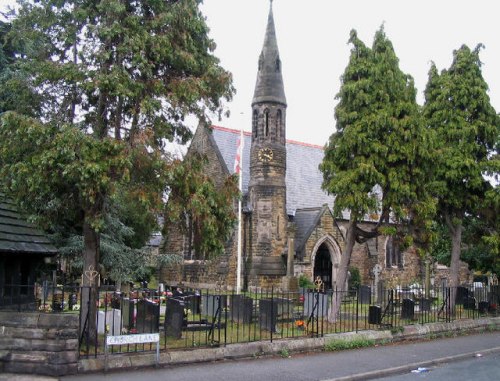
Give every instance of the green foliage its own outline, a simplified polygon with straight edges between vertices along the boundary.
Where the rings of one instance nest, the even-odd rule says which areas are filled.
[[[464,45],[454,52],[451,68],[439,72],[433,63],[429,72],[429,78],[425,93],[424,116],[433,138],[434,164],[433,175],[437,185],[436,189],[439,215],[449,231],[452,243],[451,250],[452,284],[458,284],[458,263],[460,255],[465,218],[485,217],[488,203],[493,207],[493,215],[498,214],[498,203],[493,202],[499,186],[493,187],[484,175],[498,176],[499,167],[497,158],[500,132],[500,117],[491,105],[487,92],[488,87],[482,76],[479,53],[482,46],[478,45],[473,51]],[[498,250],[498,226],[498,218],[493,216],[488,224],[494,230],[485,236],[485,242],[493,243],[493,252]]]
[[[189,237],[192,244],[191,250],[198,259],[209,259],[223,252],[225,243],[234,226],[236,219],[233,202],[238,193],[236,176],[229,176],[221,187],[217,187],[213,180],[205,170],[207,161],[205,157],[195,153],[182,161],[174,162],[171,166],[169,184],[170,184],[169,201],[166,207],[165,216],[166,226],[177,226],[183,233]],[[164,231],[167,241],[169,238],[168,231]]]
[[[231,75],[222,68],[213,53],[216,44],[208,37],[208,29],[197,0],[169,1],[144,0],[138,1],[105,0],[99,1],[24,0],[8,24],[0,23],[0,112],[9,111],[1,115],[0,158],[1,186],[44,227],[53,231],[59,238],[62,252],[73,257],[84,252],[83,267],[95,266],[100,257],[100,271],[118,281],[145,275],[150,262],[149,253],[140,249],[157,226],[157,218],[162,212],[165,192],[169,184],[174,190],[177,180],[166,145],[167,141],[187,142],[192,134],[185,121],[190,114],[204,121],[224,111],[224,100],[231,99],[233,92]],[[215,253],[226,237],[224,228],[233,217],[226,206],[220,208],[222,195],[207,198],[213,206],[200,212],[197,223],[206,237],[202,248]],[[202,196],[212,192],[208,184]]]
[[[361,284],[361,275],[359,269],[356,267],[350,267],[349,270],[350,274],[349,285],[349,289],[358,288]]]
[[[125,146],[122,142],[107,138],[98,140],[71,126],[65,125],[58,127],[52,124],[39,122],[12,112],[6,112],[2,117],[0,127],[0,174],[3,184],[11,195],[23,209],[31,212],[43,227],[52,228],[57,224],[63,224],[80,219],[84,211],[88,212],[89,221],[97,231],[103,228],[104,221],[102,210],[93,208],[108,194],[113,192],[117,182],[127,178],[130,162],[126,154]]]
[[[439,182],[439,203],[440,211],[449,214],[451,218],[463,218],[465,212],[476,212],[484,204],[485,192],[491,187],[484,176],[491,167],[490,158],[498,142],[500,127],[500,118],[491,105],[487,93],[488,87],[481,74],[481,63],[479,58],[480,44],[473,52],[465,45],[454,53],[453,63],[448,70],[443,70],[440,75],[435,66],[431,67],[428,84],[425,93],[426,100],[424,111],[426,121],[433,134],[436,153],[435,158],[435,175]]]
[[[302,274],[299,276],[298,283],[298,284],[300,288],[311,289],[315,288],[315,285],[306,275]]]
[[[326,343],[324,347],[325,351],[336,351],[354,349],[368,347],[375,346],[376,344],[375,340],[368,339],[362,338],[354,338],[351,340],[343,340],[341,339],[331,340]]]
[[[336,131],[330,138],[325,150],[325,156],[320,168],[323,173],[323,189],[336,196],[334,209],[337,215],[347,208],[357,221],[367,214],[380,214],[382,221],[389,222],[389,213],[399,221],[408,219],[408,206],[417,200],[417,188],[425,179],[419,168],[419,163],[426,150],[426,136],[420,120],[413,79],[401,71],[391,43],[381,28],[375,35],[372,49],[368,48],[358,38],[356,32],[352,30],[349,42],[353,45],[349,63],[342,77],[342,86],[336,98],[340,100],[335,109]]]

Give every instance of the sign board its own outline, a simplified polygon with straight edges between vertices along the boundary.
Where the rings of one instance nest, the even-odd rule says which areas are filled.
[[[137,344],[156,343],[156,365],[160,364],[159,363],[159,353],[160,333],[150,333],[146,334],[121,335],[115,336],[107,336],[105,346],[105,371],[108,367],[108,347],[114,345],[124,345]]]
[[[106,338],[106,345],[124,345],[133,344],[152,343],[159,342],[160,338],[159,333],[150,333],[148,334],[136,334],[130,335],[108,336]]]

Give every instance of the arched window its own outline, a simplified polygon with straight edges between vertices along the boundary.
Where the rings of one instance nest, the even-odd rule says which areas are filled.
[[[275,68],[278,73],[281,69],[281,62],[279,57],[276,58],[275,67]]]
[[[397,267],[402,268],[403,266],[402,258],[402,254],[398,243],[392,236],[387,238],[386,245],[386,267]]]
[[[257,110],[253,110],[252,121],[252,130],[254,138],[257,137],[258,131],[258,114]]]
[[[267,108],[264,112],[264,119],[265,117],[264,126],[264,135],[266,138],[269,134],[269,111]]]
[[[282,114],[282,113],[280,109],[277,110],[276,123],[276,135],[278,139],[281,135]]]

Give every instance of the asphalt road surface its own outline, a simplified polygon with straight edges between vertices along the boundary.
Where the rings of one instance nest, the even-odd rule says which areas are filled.
[[[445,375],[450,374],[449,380],[496,380],[500,378],[500,331],[451,338],[390,345],[338,352],[327,352],[293,355],[289,358],[276,357],[270,358],[259,358],[244,360],[229,360],[218,362],[152,369],[82,375],[63,377],[63,381],[91,380],[122,381],[157,381],[161,380],[184,381],[198,380],[209,381],[308,381],[378,379],[396,374],[406,378],[389,378],[389,380],[419,380],[424,377],[433,380],[447,380]],[[410,373],[420,366],[431,370],[423,373]],[[466,368],[470,371],[467,376],[461,371]],[[459,373],[451,373],[454,368]],[[495,375],[492,379],[491,372]]]

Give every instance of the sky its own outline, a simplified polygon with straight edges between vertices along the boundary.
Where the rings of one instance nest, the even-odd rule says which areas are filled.
[[[496,110],[500,112],[500,24],[498,20],[497,0],[277,0],[273,0],[273,10],[287,100],[287,138],[294,140],[323,146],[335,129],[334,110],[336,102],[335,97],[340,87],[340,78],[348,62],[351,47],[347,43],[351,29],[355,29],[366,45],[371,46],[375,32],[383,25],[387,36],[392,42],[402,70],[414,78],[418,93],[417,100],[421,105],[431,62],[435,62],[439,70],[447,69],[451,64],[454,50],[465,44],[472,49],[481,42],[485,47],[480,54],[483,76],[488,84],[491,103]],[[258,58],[262,48],[269,9],[270,0],[204,0],[201,8],[210,28],[210,35],[217,45],[215,53],[224,68],[232,73],[236,94],[228,107],[232,116],[219,121],[214,115],[212,124],[251,131],[251,103],[256,79]],[[0,0],[0,10],[7,4],[13,4],[14,0]]]

